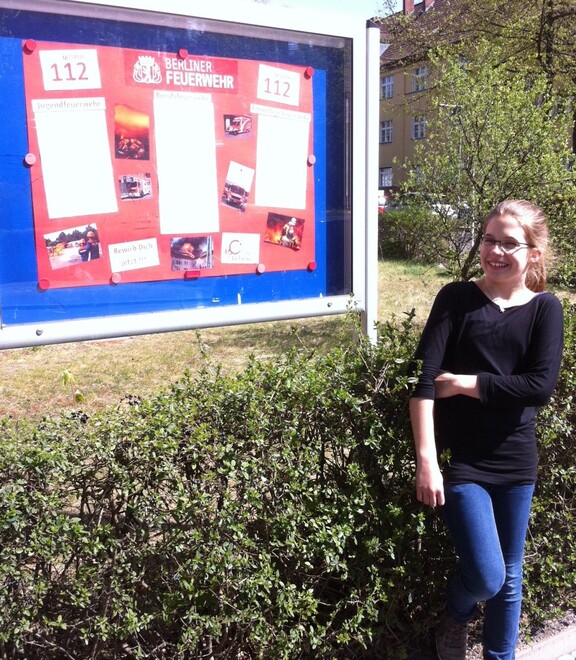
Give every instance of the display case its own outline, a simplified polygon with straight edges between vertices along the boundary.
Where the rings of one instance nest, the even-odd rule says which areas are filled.
[[[366,192],[378,168],[369,159],[370,30],[363,21],[334,16],[327,27],[325,16],[256,5],[253,9],[214,4],[201,15],[186,15],[177,0],[113,3],[60,0],[0,0],[0,205],[0,347],[13,347],[346,312],[351,304],[365,314],[370,305],[370,223],[376,223]]]

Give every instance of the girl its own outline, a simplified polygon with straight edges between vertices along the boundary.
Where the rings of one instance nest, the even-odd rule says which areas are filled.
[[[563,337],[562,304],[551,294],[545,292],[548,234],[546,218],[540,209],[527,201],[511,200],[500,203],[484,221],[480,258],[483,276],[475,282],[456,282],[447,285],[437,294],[415,356],[421,365],[421,374],[409,405],[416,452],[416,494],[419,501],[432,507],[440,506],[458,557],[458,570],[449,582],[444,616],[435,637],[439,660],[466,660],[467,624],[474,615],[478,601],[486,601],[483,639],[484,659],[514,660],[521,606],[523,551],[537,469],[535,424],[536,410],[550,399],[559,374]],[[443,451],[449,456],[441,472],[438,456]]]

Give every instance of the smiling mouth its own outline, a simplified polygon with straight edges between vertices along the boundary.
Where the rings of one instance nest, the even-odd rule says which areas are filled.
[[[491,267],[499,269],[508,267],[508,264],[500,262],[488,262]]]

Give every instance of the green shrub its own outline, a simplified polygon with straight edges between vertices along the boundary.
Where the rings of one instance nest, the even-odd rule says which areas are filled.
[[[394,208],[379,214],[379,258],[395,258],[415,260],[424,263],[430,263],[434,261],[435,254],[431,253],[431,245],[433,244],[435,224],[431,215],[424,207],[414,204],[409,204],[403,207]]]
[[[192,658],[354,658],[370,648],[380,657],[402,658],[423,639],[440,604],[446,578],[455,560],[437,513],[421,508],[414,498],[412,444],[407,409],[410,382],[406,367],[417,339],[408,319],[403,327],[381,325],[376,346],[364,340],[321,356],[301,349],[272,362],[252,360],[245,370],[231,378],[209,364],[179,381],[164,394],[148,400],[128,399],[105,414],[76,413],[46,420],[30,430],[4,422],[0,443],[0,544],[0,653],[9,658],[91,657]],[[573,598],[574,546],[574,456],[571,409],[574,332],[569,325],[567,355],[557,398],[545,414],[543,481],[539,489],[527,560],[527,618],[540,618],[551,603],[566,604]]]
[[[556,610],[576,606],[576,469],[576,412],[574,398],[576,391],[576,306],[565,306],[565,331],[563,363],[558,384],[552,402],[540,411],[539,421],[540,471],[533,508],[532,519],[526,552],[526,595],[528,611],[533,622],[543,621]]]

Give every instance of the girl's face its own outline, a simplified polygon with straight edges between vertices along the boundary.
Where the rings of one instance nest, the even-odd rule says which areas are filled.
[[[480,252],[481,266],[486,278],[496,283],[524,286],[527,269],[532,262],[539,259],[540,253],[539,249],[529,246],[525,231],[515,218],[506,215],[492,218],[485,228],[484,237]]]

